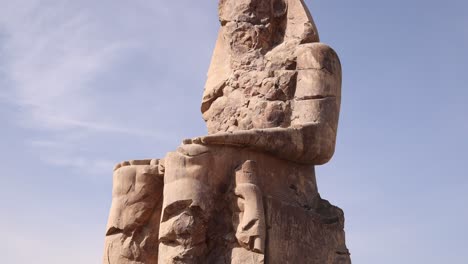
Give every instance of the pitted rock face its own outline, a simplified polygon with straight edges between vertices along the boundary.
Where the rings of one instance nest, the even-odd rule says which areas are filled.
[[[209,71],[202,104],[202,112],[210,134],[221,132],[279,127],[289,128],[294,118],[295,96],[299,71],[297,63],[298,53],[305,44],[319,41],[317,30],[309,13],[302,0],[221,0],[219,4],[219,13],[221,28]]]
[[[224,29],[224,37],[230,40],[229,43],[230,48],[235,57],[241,57],[252,51],[256,56],[255,51],[264,54],[281,42],[284,36],[287,6],[285,0],[222,0],[219,5],[219,16]],[[243,65],[236,65],[241,67]]]
[[[287,0],[221,0],[219,3],[219,15],[221,23],[230,22],[248,22],[254,24],[265,24],[269,23],[272,17],[279,17],[285,15],[287,8]]]
[[[113,181],[112,202],[107,227],[104,259],[103,263],[109,264],[118,263],[138,263],[157,264],[158,254],[158,240],[160,213],[162,202],[163,176],[160,171],[161,165],[157,159],[152,160],[138,160],[126,161],[118,164],[114,170]]]

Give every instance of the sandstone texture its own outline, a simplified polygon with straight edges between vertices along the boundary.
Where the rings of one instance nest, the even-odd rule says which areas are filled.
[[[135,160],[119,163],[114,170],[112,202],[105,240],[104,263],[283,263],[350,264],[350,255],[345,243],[343,211],[321,198],[317,188],[314,166],[328,162],[334,154],[341,97],[341,66],[337,54],[328,46],[320,42],[316,27],[307,8],[302,0],[219,0],[219,18],[221,26],[210,66],[203,96],[201,110],[208,129],[208,135],[184,140],[181,146],[161,159]]]

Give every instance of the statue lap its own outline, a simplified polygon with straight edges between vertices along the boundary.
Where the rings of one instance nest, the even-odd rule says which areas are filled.
[[[159,263],[245,263],[247,257],[253,263],[277,263],[351,263],[349,262],[335,262],[342,258],[349,261],[349,254],[344,243],[344,220],[342,210],[321,199],[317,189],[313,165],[301,164],[277,158],[269,154],[254,151],[244,148],[190,144],[179,147],[177,151],[169,153],[165,158],[164,195],[160,232]],[[305,256],[304,252],[315,252]],[[323,237],[322,232],[330,233]]]
[[[342,210],[321,199],[317,189],[313,165],[302,164],[277,158],[270,154],[237,147],[188,144],[179,147],[176,151],[168,153],[163,160],[123,162],[114,172],[113,198],[106,236],[104,263],[241,263],[288,263],[346,264],[350,262],[343,231],[344,221]]]

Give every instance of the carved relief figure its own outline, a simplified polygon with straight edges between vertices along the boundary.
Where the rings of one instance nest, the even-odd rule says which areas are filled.
[[[236,229],[236,238],[241,246],[251,251],[264,254],[266,233],[265,217],[263,207],[262,193],[257,184],[256,165],[255,161],[246,161],[236,172],[235,196],[238,197],[236,207],[238,214],[234,214],[233,219],[234,228]]]

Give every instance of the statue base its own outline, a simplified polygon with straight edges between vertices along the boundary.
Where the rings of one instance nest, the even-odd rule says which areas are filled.
[[[113,201],[107,229],[104,262],[108,264],[127,263],[137,264],[168,263],[271,263],[351,264],[348,250],[345,244],[343,211],[321,198],[317,190],[313,165],[301,164],[277,158],[270,154],[258,152],[244,148],[190,144],[181,146],[176,152],[171,152],[162,160],[131,161],[119,164],[114,172]]]

